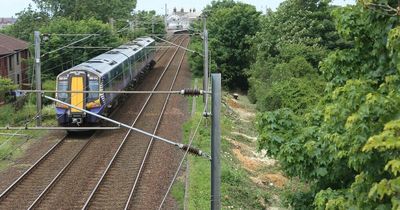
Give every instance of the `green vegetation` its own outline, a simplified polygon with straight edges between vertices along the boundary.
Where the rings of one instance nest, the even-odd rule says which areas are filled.
[[[250,49],[251,45],[249,38],[254,35],[259,29],[259,14],[254,6],[230,0],[214,1],[205,9],[207,17],[207,25],[209,33],[209,39],[211,55],[211,64],[213,69],[224,74],[223,81],[223,85],[229,89],[236,90],[247,90],[248,86],[246,73],[252,60]],[[199,55],[193,54],[191,59],[197,62],[191,62],[191,67],[198,76],[201,71],[203,65],[200,61],[203,59]],[[195,38],[192,43],[193,48],[198,52],[202,52],[200,46],[201,39]],[[201,24],[196,24],[194,28],[201,31]]]
[[[279,160],[287,174],[294,177],[299,177],[303,180],[312,183],[309,193],[315,199],[308,199],[310,203],[303,203],[298,208],[308,208],[312,206],[318,209],[377,209],[398,209],[400,201],[398,197],[398,169],[395,165],[399,163],[398,140],[398,127],[399,81],[397,60],[398,56],[397,38],[399,19],[368,7],[368,3],[342,8],[338,8],[333,12],[338,31],[342,38],[353,45],[351,48],[338,50],[330,53],[319,65],[327,83],[324,96],[319,99],[319,103],[313,106],[300,116],[298,111],[289,106],[262,114],[259,118],[260,148],[268,148],[271,154]]]
[[[67,43],[71,43],[76,40],[81,39],[85,37],[49,35],[48,41],[44,41],[42,48],[43,52],[43,57],[42,72],[44,78],[53,79],[61,72],[73,66],[85,61],[98,54],[102,53],[105,49],[100,50],[98,49],[81,49],[67,48],[55,53],[48,53],[54,50],[65,45]],[[79,43],[78,46],[83,45],[87,47],[115,47],[123,42],[121,38],[120,38],[112,31],[110,26],[98,20],[92,19],[73,21],[67,18],[59,18],[54,19],[44,26],[40,27],[40,31],[45,32],[50,32],[56,34],[99,34],[99,36],[94,36],[83,42],[84,44]]]
[[[42,69],[42,87],[46,90],[55,90],[55,77],[61,72],[123,43],[152,32],[151,24],[154,19],[155,33],[164,34],[164,23],[161,16],[157,16],[154,11],[147,12],[141,11],[131,14],[136,5],[136,0],[123,1],[119,0],[111,0],[77,1],[73,2],[62,0],[33,0],[38,10],[29,7],[17,14],[18,18],[16,23],[1,30],[1,32],[33,43],[33,33],[37,30],[42,33],[41,41]],[[36,107],[35,102],[36,98],[33,93],[28,96],[18,98],[15,102],[8,100],[9,104],[0,106],[0,126],[31,126],[35,125]],[[6,135],[0,135],[0,165],[7,164],[9,159],[15,159],[24,148],[20,148],[28,141],[24,136],[12,136]],[[43,125],[55,125],[55,110],[50,100],[43,100]],[[16,88],[11,81],[0,78],[0,102],[4,99],[5,92]],[[47,132],[17,131],[18,134],[28,135],[34,139]],[[32,78],[33,67],[33,57],[27,63],[29,67],[28,72],[28,78]],[[128,22],[135,20],[139,23],[133,32],[129,26]],[[114,21],[114,28],[108,23],[111,17]],[[29,50],[33,56],[33,44]],[[9,131],[10,135],[16,131]],[[90,36],[84,34],[95,34]]]
[[[8,92],[8,91],[16,88],[16,85],[13,84],[12,80],[8,79],[9,78],[4,78],[0,76],[0,102],[4,102],[6,100],[5,96],[6,98],[6,92]]]
[[[240,209],[261,209],[266,207],[262,205],[271,205],[272,201],[271,194],[264,189],[260,188],[253,182],[249,179],[249,174],[240,164],[232,151],[235,147],[228,139],[233,138],[248,143],[247,140],[241,139],[232,134],[232,126],[238,129],[245,128],[246,132],[250,135],[248,132],[255,131],[253,126],[246,122],[238,121],[238,117],[232,111],[225,107],[221,114],[222,141],[221,150],[222,177],[221,192],[222,196],[221,200],[223,209],[229,208]],[[192,156],[188,156],[188,160],[190,165],[189,198],[189,209],[210,209],[210,162],[202,158]],[[208,118],[207,121],[203,121],[200,126],[194,141],[193,146],[202,150],[210,154],[210,122]],[[184,126],[185,139],[189,139],[190,133],[193,132],[201,118],[204,108],[201,97],[195,99],[197,104],[195,114]],[[183,207],[183,195],[184,185],[180,181],[174,186],[173,195],[179,202]]]
[[[238,84],[231,76],[244,71],[250,86],[249,97],[257,106],[259,113],[257,120],[259,149],[266,149],[269,155],[277,159],[286,175],[308,184],[296,190],[285,191],[281,198],[286,205],[296,209],[400,209],[400,203],[400,140],[399,108],[400,98],[400,67],[399,63],[400,53],[400,19],[397,11],[398,1],[389,0],[377,1],[359,1],[354,5],[342,7],[329,6],[328,1],[310,0],[286,0],[277,9],[259,17],[260,25],[258,32],[251,31],[247,34],[240,31],[230,30],[230,21],[234,20],[236,27],[250,18],[246,17],[224,16],[228,13],[214,11],[229,11],[241,3],[230,1],[213,2],[208,8],[210,12],[210,37],[215,45],[210,49],[219,58],[213,58],[213,71],[222,72],[226,87],[231,88]],[[240,70],[233,68],[224,68],[235,62],[224,58],[236,56],[239,51],[243,57],[254,55],[248,59],[250,66],[240,66]],[[239,40],[244,40],[237,37],[246,37],[246,43],[252,42],[250,49],[245,45],[226,45],[215,40],[229,40],[224,33]],[[191,56],[192,67],[200,64],[195,56]],[[212,32],[213,23],[218,23],[218,29]],[[212,20],[224,20],[227,24],[220,22]],[[231,36],[228,32],[237,33]],[[192,47],[198,47],[195,42]]]
[[[112,18],[117,19],[126,18],[130,17],[130,13],[136,6],[136,0],[101,0],[79,1],[72,2],[68,0],[33,0],[40,10],[47,13],[53,17],[65,17],[70,18],[74,20],[80,20],[94,18],[105,22]]]
[[[4,168],[12,161],[19,157],[27,147],[26,147],[31,142],[27,140],[38,138],[48,133],[48,131],[20,130],[12,130],[6,131],[2,130],[0,136],[0,171]],[[33,97],[28,97],[25,103],[20,110],[16,110],[17,107],[15,103],[17,102],[0,106],[0,127],[11,126],[22,126],[20,127],[28,126],[35,126],[36,120],[33,119],[36,115],[36,106]],[[42,124],[45,126],[56,126],[55,117],[55,110],[53,105],[44,106],[42,111],[43,115],[42,114],[43,119]]]
[[[17,14],[18,18],[16,23],[1,30],[0,32],[28,41],[33,44],[33,34],[36,30],[42,32],[42,46],[41,51],[42,57],[42,75],[44,80],[54,80],[57,74],[73,66],[78,64],[121,44],[152,32],[152,22],[154,19],[155,33],[160,34],[164,34],[164,23],[161,16],[157,16],[155,11],[146,12],[144,11],[139,11],[135,14],[131,14],[136,5],[136,0],[124,1],[117,0],[107,1],[102,0],[88,1],[81,1],[74,3],[62,0],[47,0],[45,1],[35,1],[38,11],[29,7]],[[135,30],[132,30],[128,22],[135,20]],[[114,29],[109,23],[109,18],[114,18]],[[31,55],[33,55],[33,46],[30,47]],[[28,74],[31,74],[33,68],[29,68]],[[91,36],[81,35],[83,34],[96,34]],[[61,46],[66,48],[58,50]],[[81,34],[75,36],[72,34]]]

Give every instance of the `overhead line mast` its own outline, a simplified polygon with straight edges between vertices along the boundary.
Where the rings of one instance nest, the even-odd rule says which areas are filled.
[[[35,31],[34,33],[35,51],[35,62],[36,82],[36,90],[40,91],[41,89],[41,65],[40,46],[40,33],[39,31]],[[41,93],[37,91],[36,96],[37,116],[36,123],[37,127],[40,127],[41,125],[42,118],[41,114],[42,104],[42,100]]]

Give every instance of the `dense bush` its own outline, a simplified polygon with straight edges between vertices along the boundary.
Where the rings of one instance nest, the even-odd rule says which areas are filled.
[[[382,1],[372,4],[368,2],[360,2],[355,5],[337,9],[333,12],[338,32],[345,42],[352,43],[352,48],[334,50],[322,61],[320,65],[324,78],[328,81],[324,93],[319,100],[314,100],[314,104],[302,114],[292,107],[279,109],[272,112],[265,112],[259,116],[260,148],[265,148],[275,157],[280,160],[283,168],[288,175],[300,178],[310,184],[310,192],[304,195],[314,195],[314,202],[307,204],[317,209],[400,209],[400,186],[399,182],[400,162],[400,126],[398,118],[400,111],[400,70],[398,62],[399,50],[400,19],[381,8],[395,8],[398,1]]]

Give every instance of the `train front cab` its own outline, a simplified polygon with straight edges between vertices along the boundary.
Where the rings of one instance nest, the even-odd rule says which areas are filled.
[[[102,107],[100,98],[99,93],[82,93],[82,91],[99,91],[99,77],[93,74],[83,71],[70,71],[58,76],[57,81],[57,91],[76,91],[76,93],[57,93],[55,97],[62,101],[70,104],[81,109],[85,109],[98,114],[102,112]],[[99,119],[93,116],[74,108],[71,108],[63,104],[57,103],[56,108],[57,117],[59,125],[64,126],[78,126],[87,125],[95,123],[98,123]]]

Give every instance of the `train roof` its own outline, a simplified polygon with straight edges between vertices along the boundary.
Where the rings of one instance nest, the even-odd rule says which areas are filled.
[[[120,46],[109,51],[99,55],[85,62],[71,68],[65,71],[81,70],[85,70],[90,71],[99,75],[102,76],[107,73],[120,64],[124,62],[127,58],[132,56],[136,54],[148,46],[156,40],[149,37],[141,37]],[[64,72],[60,73],[63,74]]]

